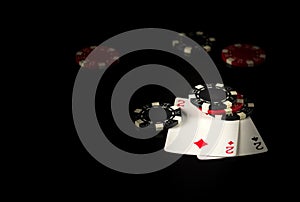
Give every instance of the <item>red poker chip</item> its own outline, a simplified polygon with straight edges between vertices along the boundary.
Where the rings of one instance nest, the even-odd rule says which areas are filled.
[[[92,46],[84,48],[77,52],[76,51],[76,55],[75,59],[76,63],[80,65],[87,57],[96,47],[97,46]]]
[[[75,59],[76,63],[80,65],[80,67],[82,67],[94,69],[102,69],[107,67],[112,63],[118,60],[119,58],[119,53],[113,48],[108,47],[104,46],[91,46],[81,49],[80,51],[76,52],[76,56]]]
[[[234,44],[224,48],[222,51],[222,60],[228,64],[229,65],[239,67],[252,67],[260,64],[264,62],[266,57],[265,51],[259,47],[254,45],[248,44]]]

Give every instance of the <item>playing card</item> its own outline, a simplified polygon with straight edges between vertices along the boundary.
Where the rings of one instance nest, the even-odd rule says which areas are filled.
[[[235,121],[227,121],[214,118],[209,128],[209,131],[205,140],[207,144],[207,146],[202,148],[199,152],[198,154],[198,158],[200,159],[204,156],[219,157],[229,157],[236,156],[237,154],[238,139],[239,133],[239,120]]]
[[[226,157],[221,157],[211,156],[207,156],[197,155],[197,158],[200,160],[207,160],[220,159],[224,158]]]
[[[238,146],[238,154],[239,156],[255,154],[260,153],[267,152],[268,150],[255,125],[250,117],[240,121],[240,134]]]
[[[205,138],[209,130],[210,123],[212,119],[208,118],[203,120],[203,113],[196,107],[190,103],[188,99],[182,98],[176,98],[174,105],[181,107],[182,113],[183,118],[180,126],[173,128],[169,129],[168,132],[164,149],[168,152],[172,152],[174,153],[195,155],[199,154],[199,150],[206,145]]]
[[[206,156],[216,157],[220,157],[235,156],[237,153],[237,146],[239,125],[239,121],[226,121],[215,118],[205,114],[198,109],[197,107],[190,103],[188,99],[182,98],[176,98],[174,105],[181,107],[183,116],[183,121],[179,127],[169,129],[168,132],[166,142],[164,147],[165,151],[170,152],[182,154],[199,155],[199,158],[209,158]]]

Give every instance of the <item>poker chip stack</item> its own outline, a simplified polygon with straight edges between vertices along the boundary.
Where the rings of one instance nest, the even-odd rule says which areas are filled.
[[[267,147],[250,117],[253,112],[254,104],[250,99],[230,87],[220,83],[210,83],[212,84],[199,85],[195,86],[189,93],[188,98],[176,98],[174,105],[181,107],[182,114],[186,116],[183,120],[182,124],[176,129],[169,129],[165,145],[165,151],[175,153],[193,155],[197,155],[198,159],[202,160],[223,158],[227,157],[242,156],[262,153],[268,151]]]

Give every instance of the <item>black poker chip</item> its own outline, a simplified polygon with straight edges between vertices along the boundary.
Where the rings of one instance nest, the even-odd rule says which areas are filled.
[[[173,48],[177,51],[184,54],[184,56],[188,56],[187,57],[191,56],[195,49],[199,49],[201,47],[197,45],[194,45],[196,46],[189,44],[188,44],[184,42],[183,41],[183,37],[184,37],[186,36],[182,35],[179,34],[177,38],[173,40],[172,41],[172,48]]]
[[[161,131],[162,130],[171,128],[181,123],[181,110],[178,106],[173,106],[169,103],[152,102],[134,110],[134,122],[137,127],[142,128],[153,128],[157,131]],[[152,121],[150,118],[149,114],[150,110],[155,109],[159,108],[163,109],[166,113],[166,119],[157,121]]]
[[[187,36],[191,38],[201,45],[203,49],[207,52],[210,52],[214,46],[216,41],[216,38],[213,36],[208,34],[208,33],[201,31],[193,31],[195,32],[191,32],[183,33]]]
[[[219,110],[229,109],[234,106],[237,102],[241,102],[240,98],[237,92],[230,87],[220,83],[211,83],[213,84],[198,85],[193,88],[190,92],[189,94],[190,102],[194,105],[201,109],[204,113],[207,113]],[[226,112],[225,110],[224,113]]]
[[[172,47],[181,52],[184,53],[185,56],[189,56],[192,54],[195,49],[199,49],[201,45],[201,47],[207,52],[210,52],[212,49],[216,41],[216,38],[208,35],[202,31],[197,31],[193,32],[185,32],[179,33],[178,37],[172,41]],[[182,42],[184,41],[183,39],[184,37],[188,37],[192,39],[197,42],[198,45],[193,45]]]
[[[254,108],[254,102],[248,98],[243,97],[243,104],[241,109],[235,112],[228,113],[220,115],[210,115],[212,116],[219,119],[224,120],[232,121],[237,120],[241,120],[245,119],[250,116],[253,112]]]

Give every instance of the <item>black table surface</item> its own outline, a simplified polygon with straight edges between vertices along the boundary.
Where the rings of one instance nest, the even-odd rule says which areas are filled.
[[[144,23],[133,23],[127,22],[118,26],[113,26],[109,23],[88,29],[73,28],[65,33],[65,56],[70,78],[69,88],[70,101],[73,86],[79,67],[75,62],[75,53],[83,47],[99,44],[108,38],[125,31],[140,28],[162,28],[180,32],[201,30],[210,33],[215,36],[217,40],[215,49],[210,55],[218,68],[225,83],[241,90],[254,99],[256,108],[252,116],[254,122],[269,150],[267,153],[218,160],[200,161],[194,156],[183,155],[178,161],[164,169],[153,173],[137,175],[117,172],[101,164],[88,153],[80,141],[73,123],[71,110],[68,123],[70,129],[64,132],[62,148],[64,152],[59,153],[60,163],[55,166],[55,170],[59,177],[54,177],[59,183],[59,187],[69,186],[77,190],[89,188],[94,191],[98,189],[99,193],[105,194],[109,190],[124,190],[128,192],[177,194],[184,195],[189,193],[195,195],[202,191],[240,190],[260,192],[270,186],[277,186],[276,177],[281,178],[272,171],[277,168],[278,158],[277,142],[279,135],[274,133],[274,127],[280,120],[268,121],[271,117],[277,114],[273,109],[275,104],[269,102],[276,92],[272,87],[273,83],[269,81],[275,73],[274,66],[276,60],[274,50],[274,42],[270,35],[274,30],[270,30],[263,21],[254,28],[244,25],[227,28],[220,22],[216,25],[203,21],[186,22],[182,19],[179,24],[173,21],[153,22],[149,20]],[[220,51],[227,45],[244,42],[258,45],[266,51],[266,60],[261,66],[250,68],[230,68],[221,60]],[[259,17],[247,19],[247,23],[257,23]],[[91,27],[88,21],[86,27]],[[129,147],[135,147],[133,142]]]

